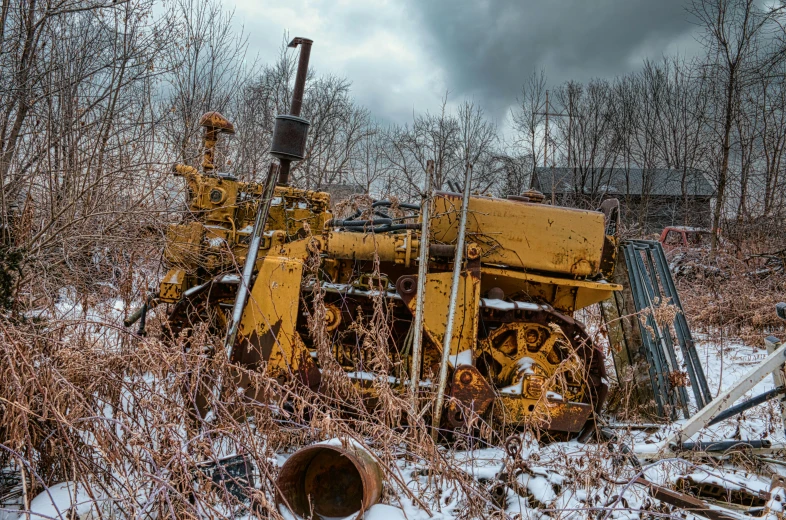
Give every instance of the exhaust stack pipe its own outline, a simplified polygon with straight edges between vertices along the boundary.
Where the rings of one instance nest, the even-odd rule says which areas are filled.
[[[277,481],[276,504],[288,507],[296,514],[304,518],[313,513],[321,517],[345,517],[364,512],[379,501],[382,491],[382,472],[374,458],[363,448],[357,445],[345,446],[335,439],[326,443],[312,445],[298,451],[287,460],[281,469]]]
[[[270,153],[280,160],[280,169],[278,181],[278,185],[287,186],[289,182],[290,165],[292,161],[302,160],[305,156],[306,141],[310,122],[300,117],[307,75],[311,49],[313,41],[306,38],[296,37],[287,46],[295,49],[299,44],[301,48],[290,110],[289,115],[278,115],[276,119]]]

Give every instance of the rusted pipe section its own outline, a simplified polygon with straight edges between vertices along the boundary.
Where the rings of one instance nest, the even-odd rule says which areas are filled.
[[[313,513],[317,517],[346,517],[352,515],[359,516],[379,501],[382,493],[382,474],[381,469],[370,453],[360,446],[351,444],[346,446],[335,439],[329,442],[309,446],[298,451],[285,462],[280,471],[277,481],[276,504],[288,508],[301,517],[308,517]]]
[[[295,37],[287,46],[291,48],[296,48],[299,44],[301,48],[294,87],[293,96],[289,115],[300,116],[306,81],[311,49],[314,40],[300,37]]]

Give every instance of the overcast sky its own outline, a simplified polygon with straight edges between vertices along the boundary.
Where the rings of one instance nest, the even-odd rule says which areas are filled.
[[[381,0],[224,0],[230,8],[234,6],[236,21],[244,26],[249,38],[249,54],[267,62],[274,60],[284,31],[315,40],[310,65],[320,73],[333,73],[352,80],[354,98],[382,120],[404,123],[412,119],[412,113],[436,109],[446,90],[452,103],[473,97],[502,128],[522,85],[535,69],[544,69],[552,85],[570,79],[584,80],[594,77],[610,78],[638,68],[645,57],[658,59],[664,54],[695,54],[697,47],[685,0]]]

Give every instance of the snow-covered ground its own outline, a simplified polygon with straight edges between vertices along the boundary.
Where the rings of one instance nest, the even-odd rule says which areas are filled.
[[[770,491],[770,472],[786,475],[786,466],[776,463],[784,460],[784,450],[764,457],[777,462],[742,466],[732,459],[694,462],[683,459],[642,456],[642,469],[636,469],[618,450],[611,453],[606,445],[566,442],[541,445],[529,438],[524,438],[520,455],[514,461],[502,448],[487,448],[465,451],[444,449],[442,456],[460,476],[436,474],[422,463],[412,463],[402,456],[394,468],[388,468],[399,478],[386,480],[383,500],[365,513],[365,519],[454,519],[480,517],[536,519],[643,518],[649,514],[671,516],[671,509],[652,499],[644,486],[632,483],[636,476],[642,476],[654,483],[673,487],[681,477],[696,482],[716,483],[730,490],[740,489],[754,493]],[[703,367],[713,395],[730,387],[766,355],[765,351],[733,342],[720,344],[695,334]],[[715,441],[726,439],[769,439],[776,448],[786,446],[786,438],[777,401],[772,401],[705,430],[691,440]],[[110,343],[119,339],[118,331],[126,309],[121,301],[111,301],[86,313],[68,292],[63,292],[53,312],[58,319],[95,322],[95,340]],[[80,504],[76,509],[86,519],[91,511],[85,492],[72,484],[61,484],[38,496],[32,503],[33,518],[55,518],[69,508],[75,491]],[[640,454],[657,444],[684,421],[656,428],[617,428],[620,441]],[[774,388],[773,379],[770,375],[747,393],[746,398]],[[0,520],[16,519],[15,506],[6,504],[6,509],[0,510]],[[784,504],[782,490],[769,502],[773,512]],[[291,454],[281,452],[275,460],[281,466]],[[485,507],[485,513],[479,515],[477,507]],[[247,513],[237,512],[239,518],[249,517]]]

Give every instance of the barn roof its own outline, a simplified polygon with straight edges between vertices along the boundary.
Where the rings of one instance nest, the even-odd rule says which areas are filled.
[[[582,172],[579,168],[566,168],[536,167],[534,173],[534,187],[545,194],[567,194],[580,190],[582,176],[585,180],[584,193],[592,191],[590,187],[595,186],[594,193],[606,193],[612,195],[640,195],[644,192],[656,196],[682,196],[682,170],[668,169],[612,168],[599,168]],[[688,169],[686,179],[686,187],[688,196],[711,197],[715,194],[715,189],[702,171],[694,169]],[[642,188],[648,186],[647,190]]]

